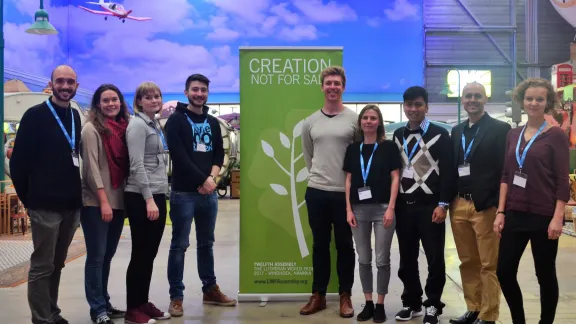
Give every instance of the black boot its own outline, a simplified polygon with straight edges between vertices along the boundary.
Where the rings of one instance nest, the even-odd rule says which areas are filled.
[[[366,321],[370,319],[374,316],[374,305],[373,301],[366,301],[366,303],[363,310],[357,315],[357,321]]]
[[[373,319],[374,323],[382,323],[386,321],[387,320],[385,312],[384,305],[382,304],[376,304],[375,308],[374,315]]]

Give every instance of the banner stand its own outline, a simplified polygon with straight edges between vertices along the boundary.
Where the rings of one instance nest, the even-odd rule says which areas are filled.
[[[342,66],[343,47],[239,47],[240,76],[240,102],[242,118],[241,144],[242,152],[240,207],[240,232],[239,283],[238,300],[242,302],[295,301],[307,301],[312,294],[312,238],[305,201],[309,173],[302,154],[301,137],[304,120],[324,105],[324,95],[321,89],[321,72],[329,66]],[[335,241],[331,239],[331,277],[327,291],[328,300],[339,299]]]

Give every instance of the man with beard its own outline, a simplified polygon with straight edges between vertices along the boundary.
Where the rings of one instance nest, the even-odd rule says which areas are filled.
[[[225,158],[220,126],[216,118],[208,114],[209,108],[206,104],[209,91],[209,79],[202,74],[193,74],[186,80],[184,92],[190,104],[178,103],[175,110],[166,122],[167,141],[173,165],[171,183],[170,208],[170,216],[172,223],[172,237],[168,261],[168,274],[170,301],[169,313],[176,317],[183,315],[183,300],[185,287],[183,281],[185,253],[188,247],[192,222],[194,221],[196,229],[198,274],[202,283],[203,303],[225,306],[236,306],[236,300],[230,298],[221,292],[216,282],[213,251],[214,233],[218,208],[218,199],[216,191],[216,180]]]
[[[509,124],[490,117],[483,109],[487,99],[484,86],[475,82],[466,85],[463,90],[462,104],[468,115],[469,119],[452,129],[454,161],[458,167],[458,195],[451,204],[450,219],[457,251],[461,262],[460,271],[465,300],[467,305],[467,312],[459,318],[450,320],[451,323],[461,324],[484,323],[495,323],[499,315],[500,287],[496,273],[499,245],[498,235],[492,230],[497,213],[500,182],[505,156],[507,134],[511,128]]]
[[[306,166],[310,174],[305,199],[308,211],[308,218],[313,237],[313,272],[312,295],[306,305],[300,309],[300,314],[305,315],[313,314],[326,308],[326,294],[331,273],[330,246],[332,227],[334,227],[334,236],[337,253],[337,271],[339,282],[340,306],[340,316],[346,318],[352,317],[354,313],[350,298],[354,279],[355,259],[352,232],[347,220],[345,184],[346,174],[343,170],[344,157],[348,145],[353,142],[357,132],[358,114],[342,104],[342,95],[346,85],[346,78],[344,69],[340,67],[328,67],[321,72],[321,88],[324,95],[324,105],[305,119],[302,128],[302,148]]]
[[[70,101],[75,95],[78,86],[76,74],[70,66],[61,65],[53,71],[49,85],[52,90],[52,96],[44,102],[28,109],[24,114],[20,122],[10,163],[10,172],[17,195],[27,209],[30,218],[34,250],[31,256],[28,283],[28,297],[33,323],[38,324],[48,323],[65,324],[69,322],[60,316],[61,310],[57,307],[59,285],[61,274],[73,236],[79,225],[80,211],[82,205],[80,172],[78,159],[81,123],[78,110],[71,108]]]

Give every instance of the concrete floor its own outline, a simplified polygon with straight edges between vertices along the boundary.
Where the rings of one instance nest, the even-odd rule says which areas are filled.
[[[338,302],[329,303],[327,310],[311,316],[300,316],[299,310],[303,303],[272,302],[261,308],[258,303],[244,303],[232,308],[205,306],[201,304],[202,296],[196,269],[195,249],[193,244],[188,250],[186,262],[185,316],[160,322],[166,324],[184,324],[280,323],[356,323],[356,319],[341,319],[338,315]],[[220,212],[218,216],[215,247],[216,273],[221,290],[235,298],[238,287],[239,235],[239,201],[223,199],[220,203]],[[560,240],[561,249],[558,255],[557,264],[561,294],[555,323],[567,324],[576,322],[576,237],[562,236]],[[85,257],[81,257],[65,265],[63,272],[60,293],[59,306],[63,311],[62,315],[73,324],[90,324],[89,310],[84,293],[84,267]],[[444,293],[443,300],[447,305],[441,318],[441,323],[447,323],[450,318],[458,316],[465,311],[465,305],[460,287],[459,262],[450,230],[447,235],[446,248],[447,282]],[[119,308],[125,308],[125,275],[130,253],[130,232],[126,226],[116,255],[113,261],[109,289],[113,304]],[[26,294],[27,284],[12,288],[0,289],[0,309],[2,313],[2,323],[30,323],[30,314]],[[524,302],[528,323],[537,323],[540,311],[539,296],[539,288],[534,272],[532,255],[527,249],[521,264],[519,279],[524,295]],[[150,295],[152,301],[160,308],[166,310],[169,303],[166,273],[168,251],[171,236],[170,227],[167,227],[155,265]],[[385,306],[388,317],[392,317],[401,307],[400,297],[402,285],[396,275],[399,259],[396,241],[392,248],[392,276],[390,284],[390,291]],[[353,294],[353,304],[357,313],[361,311],[361,307],[364,301],[359,278],[357,273]],[[500,323],[511,323],[509,310],[502,297]],[[423,252],[420,258],[421,279],[426,277],[426,261]],[[422,323],[419,318],[407,323]],[[190,242],[195,242],[193,230]],[[114,323],[123,323],[122,319]],[[392,318],[387,322],[395,322]]]

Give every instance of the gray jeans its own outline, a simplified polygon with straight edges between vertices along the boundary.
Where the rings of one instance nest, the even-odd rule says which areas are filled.
[[[392,225],[386,229],[382,223],[388,204],[357,204],[352,206],[352,209],[356,219],[357,227],[352,227],[352,231],[356,246],[356,250],[358,254],[359,270],[360,278],[364,293],[373,293],[372,256],[372,228],[374,228],[375,238],[375,249],[377,273],[377,293],[383,295],[388,293],[388,288],[391,274],[390,267],[390,253],[392,241],[394,235],[396,222],[395,215]]]
[[[64,265],[72,239],[79,225],[80,209],[63,212],[56,212],[41,210],[29,210],[31,224],[32,238],[34,250],[31,256],[28,280],[28,299],[32,317],[32,323],[37,324],[54,323],[61,318],[57,302],[61,271]]]

